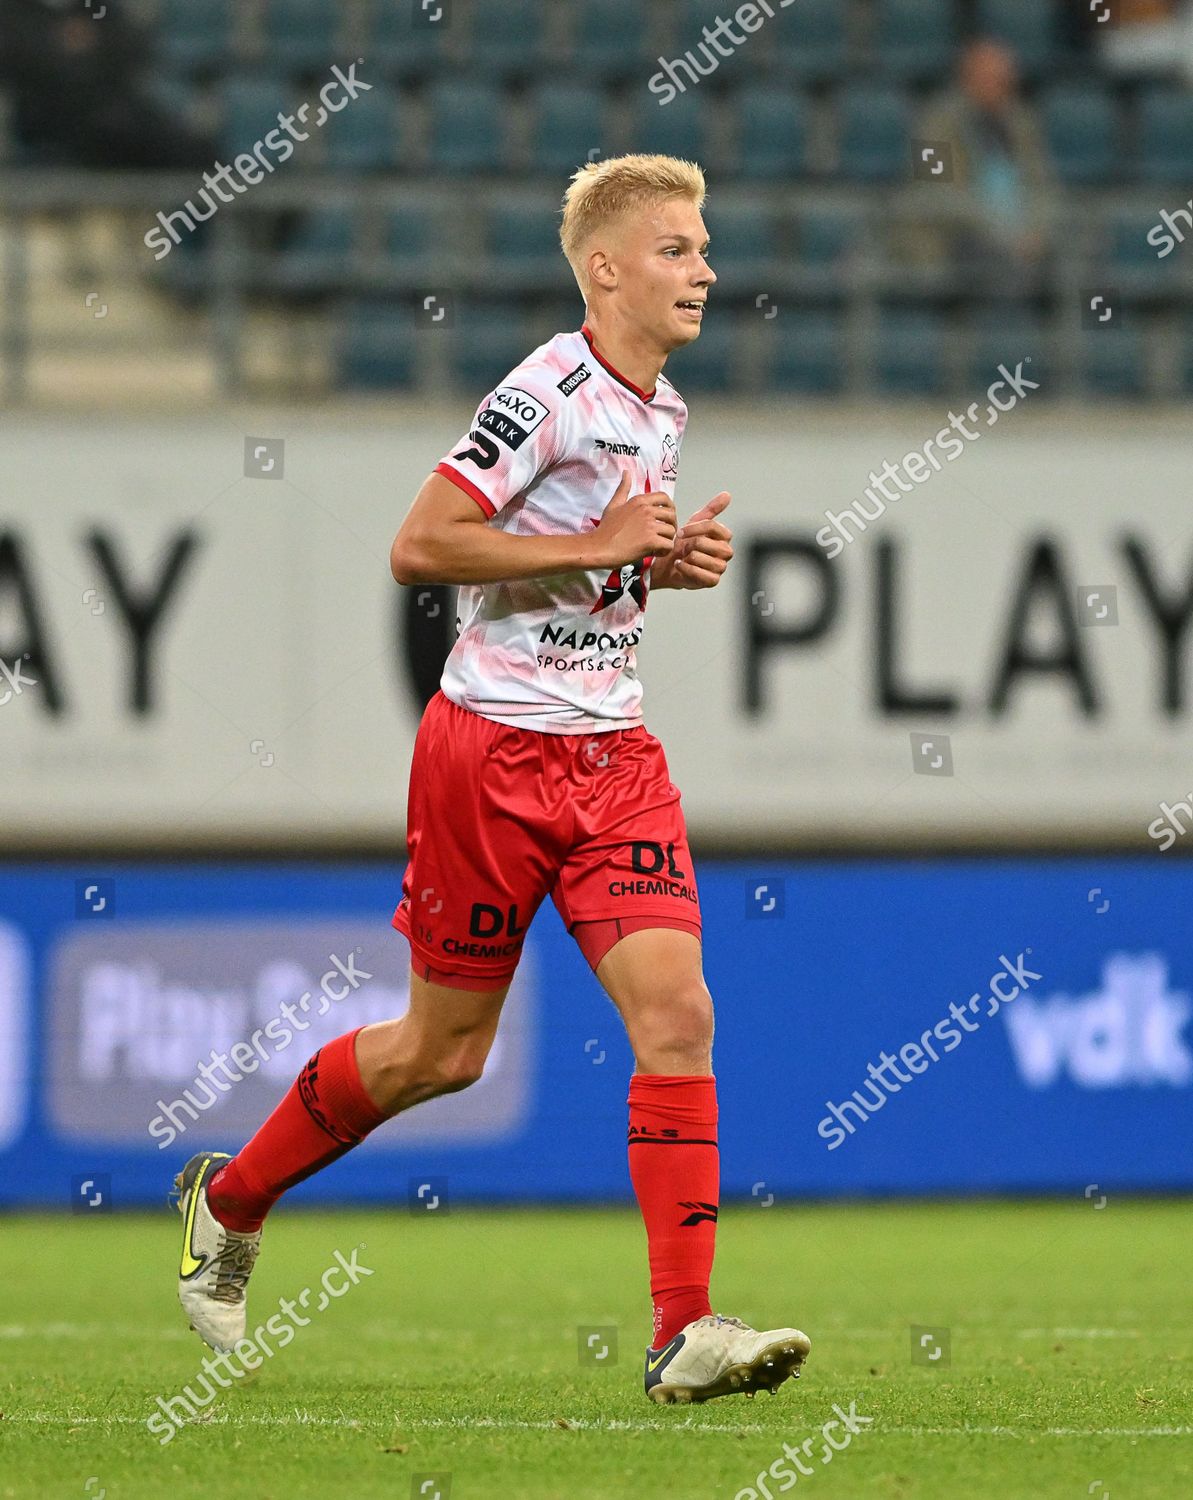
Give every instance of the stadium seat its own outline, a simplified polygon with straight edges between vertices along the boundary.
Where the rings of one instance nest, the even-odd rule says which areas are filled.
[[[1005,365],[1012,373],[1023,360],[1025,377],[1041,384],[1041,391],[1030,396],[1046,395],[1052,388],[1049,376],[1051,357],[1045,325],[1037,314],[1023,306],[988,306],[978,318],[973,345],[973,355],[969,378],[975,392],[983,392],[995,381],[999,365]]]
[[[625,0],[570,0],[571,56],[574,70],[581,76],[598,80],[624,79],[639,72],[649,59],[649,38],[647,6],[637,3],[627,4]]]
[[[760,292],[765,284],[758,279],[778,265],[782,258],[778,227],[773,211],[759,205],[739,206],[718,206],[716,200],[704,215],[710,238],[709,260],[720,281],[722,292],[739,282],[749,289]]]
[[[751,179],[792,179],[806,174],[808,158],[808,127],[806,102],[802,95],[787,87],[761,85],[750,83],[739,89],[734,100],[737,133],[736,174]]]
[[[708,96],[695,89],[689,89],[665,104],[647,92],[635,91],[632,115],[632,137],[635,150],[661,153],[712,165],[707,148],[709,131]]]
[[[734,339],[734,314],[726,308],[708,315],[698,340],[687,347],[675,351],[666,363],[665,375],[686,399],[694,394],[729,392],[734,386],[732,358]]]
[[[778,337],[768,384],[781,391],[818,395],[837,394],[844,386],[845,372],[844,350],[845,342],[843,319],[838,312],[821,309],[803,309],[787,312],[782,310],[774,322]]]
[[[229,79],[222,89],[222,120],[220,134],[222,149],[229,155],[250,152],[254,144],[264,139],[271,131],[279,129],[278,114],[292,115],[301,102],[277,78],[249,75],[238,75]],[[282,144],[289,140],[296,154],[304,144],[300,141],[293,141],[283,132]],[[296,123],[295,128],[301,130],[310,128]]]
[[[910,174],[910,111],[906,95],[898,89],[855,84],[846,86],[840,93],[838,101],[839,131],[839,168],[842,176],[854,182],[872,182],[895,179]]]
[[[388,300],[363,300],[349,304],[343,316],[338,333],[339,385],[351,389],[373,390],[412,387],[418,367],[418,329],[409,310]]]
[[[1045,73],[1054,62],[1058,44],[1058,13],[1052,0],[979,0],[977,34],[995,37],[1007,43],[1014,51],[1024,74],[1032,77]]]
[[[484,393],[493,389],[530,353],[536,342],[528,333],[526,316],[504,303],[467,302],[458,306],[452,338],[452,371],[462,388],[478,401]]]
[[[945,383],[946,324],[942,314],[934,310],[915,308],[885,308],[880,314],[875,349],[874,378],[879,390],[892,395],[938,395],[943,391]]]
[[[878,72],[907,82],[941,78],[948,73],[956,42],[953,8],[936,0],[880,0],[876,17],[873,52]]]
[[[386,217],[385,251],[392,260],[401,260],[418,256],[426,256],[431,253],[437,234],[436,222],[433,216],[420,208],[404,208],[390,211]]]
[[[545,66],[547,22],[544,0],[472,0],[468,72],[470,77],[501,79],[525,78],[539,75]]]
[[[600,151],[605,141],[604,128],[605,97],[602,91],[584,84],[551,82],[540,85],[531,98],[531,168],[556,178],[569,176],[574,169],[588,160],[590,151]]]
[[[343,60],[338,44],[340,37],[340,6],[337,0],[268,0],[263,17],[263,39],[266,59],[270,65],[284,71],[316,71],[330,74],[331,64]]]
[[[798,214],[796,224],[796,241],[798,258],[803,265],[827,266],[840,263],[857,243],[863,228],[858,212],[830,210],[806,210]]]
[[[504,163],[503,123],[508,113],[502,94],[493,86],[473,81],[440,80],[430,89],[429,165],[437,170],[454,173],[481,173],[500,169]]]
[[[1042,118],[1050,151],[1059,176],[1064,182],[1079,185],[1104,184],[1115,176],[1121,161],[1120,125],[1117,107],[1108,90],[1093,79],[1077,84],[1058,84],[1047,92],[1042,101]]]
[[[441,70],[445,60],[447,39],[450,33],[451,12],[445,7],[428,10],[390,0],[373,0],[368,15],[368,35],[363,48],[365,60],[361,70],[362,76],[371,79],[372,71],[379,70],[401,80],[424,81]],[[441,8],[444,14],[436,21]]]
[[[1183,89],[1165,87],[1148,90],[1140,99],[1139,145],[1137,167],[1138,174],[1145,182],[1193,188],[1193,93]]]
[[[383,83],[375,83],[371,90],[339,112],[330,116],[323,130],[327,165],[337,168],[357,172],[384,170],[397,166],[401,162],[398,105],[394,93]]]
[[[511,273],[518,283],[543,287],[551,283],[572,284],[572,273],[561,251],[557,216],[540,202],[523,205],[506,202],[493,209],[489,217],[486,242],[496,270]]]
[[[159,11],[157,37],[162,61],[168,67],[188,72],[219,68],[228,58],[231,48],[231,0],[163,0]]]
[[[1081,369],[1085,388],[1088,394],[1121,399],[1142,397],[1147,394],[1148,382],[1147,364],[1144,338],[1140,328],[1121,328],[1116,330],[1084,331],[1081,336]]]
[[[848,7],[840,0],[801,0],[798,5],[780,11],[768,25],[765,43],[766,56],[786,76],[796,80],[811,82],[834,81],[846,75],[849,59],[847,20]]]
[[[275,262],[273,272],[276,284],[291,292],[331,289],[343,285],[344,273],[357,243],[357,221],[350,204],[337,207],[317,209],[306,215]]]

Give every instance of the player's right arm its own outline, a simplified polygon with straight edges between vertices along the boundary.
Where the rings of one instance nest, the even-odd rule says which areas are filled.
[[[464,584],[530,578],[574,570],[614,567],[670,552],[676,533],[676,513],[670,497],[660,492],[631,495],[630,474],[626,471],[598,526],[586,534],[544,535],[516,535],[487,526],[488,515],[470,494],[436,471],[423,484],[391,547],[391,572],[400,584]]]

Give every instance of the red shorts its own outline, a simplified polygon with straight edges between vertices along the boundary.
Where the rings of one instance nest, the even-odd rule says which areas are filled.
[[[643,727],[588,735],[553,734],[505,725],[460,707],[439,691],[429,700],[414,745],[408,803],[408,862],[393,925],[410,940],[413,964],[423,977],[462,988],[497,989],[510,982],[520,956],[525,932],[547,892],[593,968],[617,937],[642,926],[672,926],[702,935],[698,894],[678,790],[671,782],[661,743]]]

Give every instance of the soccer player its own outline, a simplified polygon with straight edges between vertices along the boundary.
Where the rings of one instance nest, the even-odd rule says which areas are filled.
[[[408,801],[408,862],[393,925],[410,940],[410,1008],[400,1019],[363,1027],[320,1048],[270,1118],[234,1159],[203,1151],[175,1179],[185,1224],[180,1298],[194,1328],[216,1349],[229,1349],[245,1331],[245,1293],[267,1212],[286,1190],[343,1155],[385,1120],[427,1098],[465,1088],[480,1077],[531,919],[547,893],[624,1021],[637,1065],[629,1084],[628,1169],[646,1226],[654,1323],[643,1379],[652,1400],[686,1402],[774,1387],[799,1372],[811,1343],[797,1328],[758,1331],[737,1318],[714,1314],[708,1297],[719,1199],[716,1086],[711,1063],[713,1007],[703,976],[699,898],[679,799],[660,742],[644,728],[635,654],[653,590],[715,588],[733,556],[722,491],[678,528],[673,497],[687,408],[662,371],[668,355],[698,338],[713,275],[702,213],[706,183],[698,166],[668,157],[631,155],[584,166],[565,194],[560,240],[586,303],[586,324],[539,347],[481,402],[468,431],[423,484],[393,543],[391,567],[399,584],[459,584],[458,636],[415,738]]]

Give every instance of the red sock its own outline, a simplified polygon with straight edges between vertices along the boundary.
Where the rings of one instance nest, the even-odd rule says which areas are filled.
[[[719,1192],[718,1114],[714,1076],[633,1074],[629,1090],[629,1162],[631,1179],[646,1224],[654,1315],[652,1347],[659,1350],[690,1321],[710,1313],[709,1282],[714,1254]]]
[[[348,1152],[386,1118],[365,1092],[355,1054],[356,1030],[326,1044],[312,1056],[284,1098],[238,1155],[211,1177],[207,1197],[213,1213],[225,1227],[240,1232],[255,1232],[281,1194]]]

